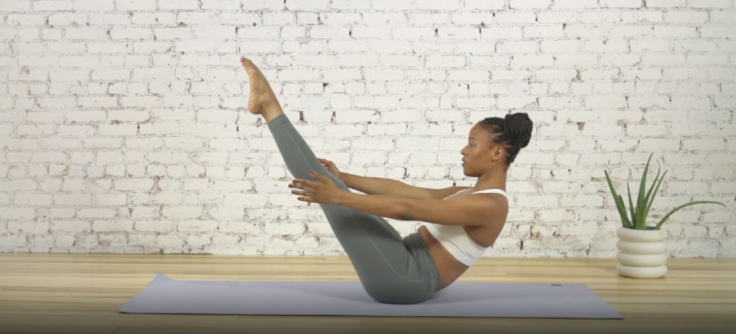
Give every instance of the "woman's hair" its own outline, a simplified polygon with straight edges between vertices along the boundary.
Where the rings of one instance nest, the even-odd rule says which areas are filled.
[[[533,123],[526,113],[516,113],[512,114],[507,114],[504,118],[496,117],[488,117],[478,123],[491,134],[495,143],[503,145],[507,153],[506,165],[510,165],[513,162],[521,149],[527,146],[530,140],[533,127]]]

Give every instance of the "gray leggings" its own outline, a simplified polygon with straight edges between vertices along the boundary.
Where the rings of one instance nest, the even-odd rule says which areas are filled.
[[[439,274],[427,249],[419,235],[414,233],[402,239],[400,235],[384,218],[358,210],[334,204],[320,204],[334,233],[351,261],[364,288],[368,295],[378,302],[394,304],[408,304],[424,302],[440,290]],[[272,120],[268,125],[288,169],[295,178],[318,181],[309,175],[310,169],[329,178],[341,189],[350,191],[343,181],[327,171],[321,164],[307,144],[286,116],[282,114]]]

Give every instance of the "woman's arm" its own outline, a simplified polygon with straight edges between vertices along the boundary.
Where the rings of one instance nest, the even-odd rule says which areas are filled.
[[[289,185],[290,188],[297,188],[291,192],[299,196],[298,200],[310,203],[317,203],[336,204],[349,207],[380,216],[395,219],[406,220],[409,204],[412,199],[400,196],[392,195],[366,195],[353,193],[349,191],[338,188],[331,179],[314,171],[310,171],[310,176],[317,180],[295,179]]]
[[[392,195],[405,197],[415,199],[432,199],[447,192],[445,191],[436,192],[440,189],[432,189],[412,186],[399,181],[385,178],[367,177],[359,176],[346,173],[341,173],[341,178],[345,183],[349,187],[370,195]],[[459,190],[449,191],[453,194]],[[450,192],[442,197],[449,196]]]
[[[492,222],[490,218],[496,216],[504,211],[503,203],[489,195],[469,196],[461,199],[441,200],[416,200],[400,196],[386,195],[362,195],[340,190],[333,203],[380,216],[404,221],[413,220],[445,225],[462,226],[484,226]]]
[[[353,193],[346,191],[340,191],[339,195],[335,198],[334,204],[348,207],[383,217],[400,220],[410,220],[407,218],[410,205],[409,202],[414,200],[405,197],[393,195],[366,195]]]
[[[348,207],[380,216],[400,220],[416,220],[445,225],[481,225],[488,224],[488,218],[496,214],[501,206],[497,199],[490,197],[490,194],[471,196],[467,198],[446,200],[420,200],[394,195],[367,195],[357,194],[338,188],[330,178],[312,171],[309,174],[318,181],[313,181],[302,179],[295,179],[288,187],[302,189],[291,192],[300,196],[299,200],[311,203],[330,203]]]
[[[366,194],[375,195],[395,195],[391,191],[401,187],[401,182],[389,179],[383,178],[367,177],[355,175],[343,172],[341,172],[341,178],[349,188],[355,189]]]

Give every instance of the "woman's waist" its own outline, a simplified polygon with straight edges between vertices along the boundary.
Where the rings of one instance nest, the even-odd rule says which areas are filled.
[[[461,262],[438,240],[431,234],[425,226],[421,226],[418,233],[424,242],[428,251],[437,265],[441,266],[445,269],[451,269],[452,271],[465,270],[470,267]]]

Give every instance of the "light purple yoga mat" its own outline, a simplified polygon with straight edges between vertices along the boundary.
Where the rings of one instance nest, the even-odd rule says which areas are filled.
[[[223,314],[254,315],[406,316],[457,317],[555,318],[624,319],[584,284],[527,284],[505,283],[454,283],[439,292],[431,299],[419,304],[402,305],[377,303],[367,294],[359,282],[291,282],[269,281],[191,281],[170,279],[158,272],[151,284],[118,310],[122,313]]]

